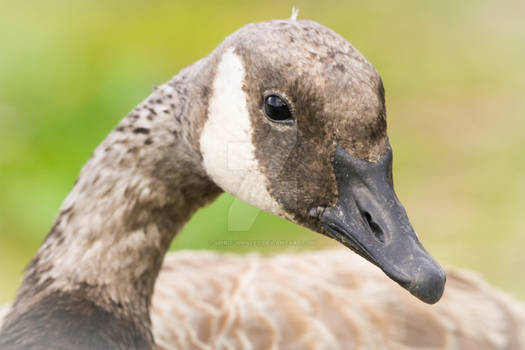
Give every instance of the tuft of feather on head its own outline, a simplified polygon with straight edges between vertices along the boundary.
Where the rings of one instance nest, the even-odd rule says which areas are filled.
[[[298,16],[299,12],[299,9],[294,6],[293,8],[292,6],[292,13],[290,19],[292,20],[296,20]]]

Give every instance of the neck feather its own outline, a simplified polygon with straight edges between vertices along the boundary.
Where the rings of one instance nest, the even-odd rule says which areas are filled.
[[[135,320],[143,325],[148,334],[150,325],[149,310],[154,284],[166,252],[173,237],[198,208],[215,198],[221,191],[206,177],[198,147],[198,136],[206,118],[208,87],[211,72],[206,71],[204,63],[200,61],[193,66],[184,70],[166,84],[155,89],[152,95],[136,108],[115,128],[95,151],[84,167],[72,191],[64,202],[52,229],[39,251],[28,267],[23,283],[6,324],[12,323],[46,300],[62,295],[85,301],[126,320]],[[188,96],[197,96],[198,103],[188,104]]]

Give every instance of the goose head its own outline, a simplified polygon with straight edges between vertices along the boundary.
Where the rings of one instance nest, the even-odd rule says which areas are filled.
[[[380,77],[372,65],[348,42],[330,29],[314,22],[303,20],[280,20],[247,25],[228,37],[210,57],[215,63],[206,116],[199,139],[203,167],[209,178],[223,190],[254,206],[335,239],[379,267],[392,279],[424,302],[433,303],[439,300],[444,290],[445,274],[438,264],[421,245],[402,205],[394,192],[392,173],[392,150],[387,137],[384,88]]]

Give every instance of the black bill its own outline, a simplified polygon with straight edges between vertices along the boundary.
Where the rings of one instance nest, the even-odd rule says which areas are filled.
[[[391,278],[415,296],[426,303],[435,303],[440,299],[443,293],[446,277],[444,271],[423,247],[411,225],[404,209],[393,190],[392,171],[392,152],[390,148],[383,157],[376,162],[370,162],[354,157],[338,145],[334,159],[334,169],[338,185],[338,203],[333,207],[312,209],[311,215],[316,216],[324,227],[327,235],[339,241],[379,267]]]

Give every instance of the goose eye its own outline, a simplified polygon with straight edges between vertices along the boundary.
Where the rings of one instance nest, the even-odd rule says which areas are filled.
[[[277,95],[273,94],[266,97],[264,103],[264,112],[266,116],[270,121],[275,122],[287,124],[293,124],[294,120],[289,106],[287,102],[281,97]]]

